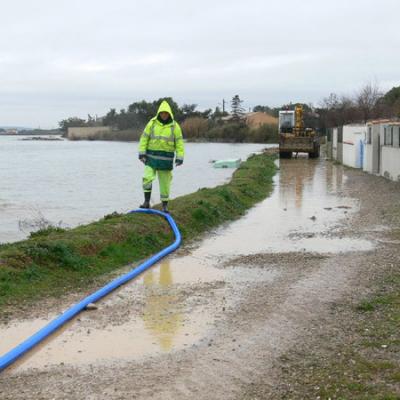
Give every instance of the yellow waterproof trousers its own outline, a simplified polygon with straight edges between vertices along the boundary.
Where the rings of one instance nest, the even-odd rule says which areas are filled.
[[[144,192],[152,192],[152,183],[155,179],[157,173],[159,184],[161,201],[168,201],[169,199],[171,182],[172,180],[172,170],[156,170],[146,164],[144,171],[143,180],[143,188]]]

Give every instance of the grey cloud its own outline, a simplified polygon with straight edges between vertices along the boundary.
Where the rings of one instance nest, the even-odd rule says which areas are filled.
[[[0,125],[56,126],[60,119],[73,115],[102,114],[112,107],[121,108],[133,101],[144,98],[149,100],[166,95],[174,96],[179,102],[196,102],[201,108],[215,107],[220,101],[238,93],[246,100],[246,108],[258,103],[275,105],[298,100],[316,103],[331,91],[352,92],[368,80],[376,79],[386,88],[400,83],[398,71],[400,66],[398,23],[400,4],[397,0],[339,0],[330,3],[313,0],[301,3],[295,0],[282,2],[260,1],[156,1],[150,2],[123,0],[109,1],[80,1],[17,0],[2,6],[5,17],[0,28]]]

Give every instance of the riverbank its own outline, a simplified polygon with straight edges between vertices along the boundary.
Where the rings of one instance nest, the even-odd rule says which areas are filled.
[[[0,398],[6,400],[23,400],[27,397],[49,399],[79,399],[91,397],[108,400],[134,397],[138,399],[201,399],[219,398],[235,400],[274,399],[344,399],[393,400],[399,398],[399,296],[400,185],[396,183],[322,160],[299,159],[281,160],[272,195],[255,206],[241,218],[183,247],[138,279],[97,304],[98,310],[84,312],[33,354],[0,375]],[[18,343],[18,337],[25,338],[84,295],[81,291],[27,305],[5,324],[0,324],[0,341],[4,352]],[[95,284],[110,276],[102,275]]]
[[[17,243],[0,246],[0,312],[2,317],[7,317],[7,309],[15,304],[48,296],[58,296],[63,292],[84,287],[91,284],[95,278],[102,274],[155,253],[170,243],[173,237],[166,222],[159,217],[134,214],[126,215],[112,214],[97,222],[68,230],[58,228],[45,230],[32,234],[30,239]],[[194,193],[174,199],[170,203],[170,209],[181,231],[184,240],[192,240],[198,235],[227,221],[237,218],[253,205],[267,196],[272,188],[272,179],[276,169],[273,155],[264,154],[251,156],[234,174],[230,182],[210,189],[201,189]]]
[[[137,158],[137,143],[94,141],[24,141],[17,137],[0,137],[1,156],[0,161],[0,243],[9,243],[27,239],[31,231],[37,230],[47,225],[51,225],[69,229],[96,221],[113,212],[124,213],[136,207],[143,202],[143,194],[141,189],[143,165]],[[213,169],[211,160],[239,158],[245,160],[252,154],[261,152],[272,145],[234,144],[185,143],[187,156],[183,168],[175,168],[171,197],[178,197],[192,193],[201,188],[210,188],[228,182],[232,176],[234,169]],[[153,200],[159,201],[159,186],[154,184]]]

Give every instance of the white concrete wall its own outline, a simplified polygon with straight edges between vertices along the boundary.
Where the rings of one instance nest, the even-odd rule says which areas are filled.
[[[372,125],[372,173],[375,174],[380,174],[381,166],[381,156],[382,140],[382,136],[381,131],[383,131],[383,127],[380,125],[382,124]]]
[[[371,144],[366,144],[364,157],[365,161],[363,169],[367,172],[380,175],[395,181],[400,181],[400,159],[399,126],[398,122],[391,123],[390,121],[383,121],[385,122],[371,124],[372,131]],[[385,145],[385,129],[390,130],[392,126],[394,126],[393,139],[393,145]]]
[[[337,160],[337,155],[338,137],[338,130],[337,128],[333,128],[332,135],[332,158],[335,160]]]
[[[363,170],[369,173],[372,173],[373,171],[373,163],[372,156],[373,152],[372,148],[372,144],[365,144],[364,149],[364,157]]]
[[[400,181],[400,145],[399,141],[400,137],[400,127],[398,123],[390,124],[392,123],[389,123],[381,125],[381,165],[380,174],[385,177],[392,180],[396,181]],[[385,138],[384,131],[385,126],[390,136],[391,129],[393,126],[393,141],[392,145],[385,145],[384,142]]]
[[[393,148],[394,147],[399,148],[400,146],[400,125],[394,127]]]
[[[381,175],[389,179],[396,181],[400,181],[400,148],[397,148],[389,146],[383,146],[382,149],[381,172]]]
[[[343,164],[355,168],[362,168],[361,149],[364,145],[364,143],[366,132],[366,125],[343,125],[343,158],[342,160]]]

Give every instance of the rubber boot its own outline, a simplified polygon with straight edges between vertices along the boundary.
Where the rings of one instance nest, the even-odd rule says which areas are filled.
[[[168,201],[162,201],[162,208],[164,213],[169,213],[168,206]]]
[[[149,209],[150,207],[151,192],[144,192],[144,199],[145,199],[143,204],[139,206],[141,207],[139,208]]]

